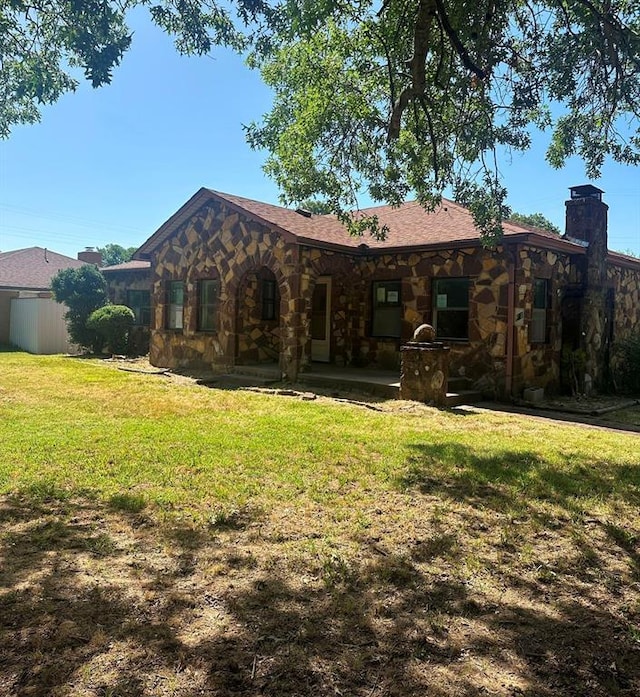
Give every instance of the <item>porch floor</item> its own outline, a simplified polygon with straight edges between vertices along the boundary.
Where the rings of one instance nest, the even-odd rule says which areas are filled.
[[[349,367],[340,367],[330,364],[312,363],[308,370],[298,374],[298,381],[312,386],[333,388],[337,390],[344,389],[367,392],[377,396],[392,399],[399,399],[400,389],[400,371],[391,371],[353,368]]]
[[[312,363],[306,371],[298,373],[297,382],[306,385],[328,389],[359,391],[390,399],[399,399],[400,376],[398,371],[388,371],[342,367],[332,364]],[[279,368],[276,364],[241,365],[234,368],[234,374],[238,376],[253,377],[263,382],[280,382],[281,376]]]
[[[347,367],[340,367],[333,364],[312,363],[306,371],[298,373],[297,382],[308,386],[338,391],[350,391],[363,393],[386,399],[400,399],[400,371],[394,371]],[[279,367],[275,364],[236,366],[233,375],[258,380],[263,384],[280,382],[281,378]],[[480,393],[469,389],[464,389],[466,385],[458,385],[459,379],[451,378],[447,394],[446,405],[451,407],[463,404],[473,404],[481,399]]]

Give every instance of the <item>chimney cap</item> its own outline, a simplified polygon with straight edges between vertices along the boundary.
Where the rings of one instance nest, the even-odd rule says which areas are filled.
[[[572,200],[576,199],[593,198],[601,202],[604,191],[590,184],[586,184],[584,185],[570,187],[570,196]]]

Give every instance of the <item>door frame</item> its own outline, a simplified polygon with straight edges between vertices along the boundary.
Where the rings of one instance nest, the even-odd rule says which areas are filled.
[[[331,297],[332,285],[330,276],[321,276],[317,278],[313,293],[315,292],[318,285],[324,285],[326,290],[325,327],[325,340],[314,339],[311,335],[311,360],[319,362],[330,362],[331,354]],[[313,313],[313,299],[312,301],[311,313]]]

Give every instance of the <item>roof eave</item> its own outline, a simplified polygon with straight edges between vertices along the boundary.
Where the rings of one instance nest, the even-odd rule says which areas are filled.
[[[640,270],[640,258],[638,259],[624,255],[620,255],[614,252],[607,252],[606,262],[614,265],[635,270]]]
[[[556,239],[541,235],[534,232],[524,232],[522,233],[516,233],[504,236],[503,242],[507,244],[511,243],[520,244],[528,244],[553,251],[558,251],[570,254],[586,255],[586,248],[580,246],[560,238]]]

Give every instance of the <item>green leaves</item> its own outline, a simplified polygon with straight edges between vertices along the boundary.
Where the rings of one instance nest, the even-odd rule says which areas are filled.
[[[356,214],[362,196],[394,204],[411,195],[431,207],[446,189],[465,189],[465,198],[487,245],[500,239],[506,192],[500,180],[498,151],[529,148],[532,128],[549,129],[551,137],[547,159],[554,168],[562,166],[567,157],[576,154],[584,159],[588,176],[597,177],[606,156],[627,163],[639,163],[638,118],[640,111],[639,7],[637,3],[572,0],[515,1],[389,0],[381,5],[371,2],[284,3],[279,22],[270,26],[268,48],[251,58],[275,93],[273,110],[247,131],[251,146],[269,151],[265,171],[277,181],[288,204],[317,195],[361,234],[363,219]],[[371,231],[380,234],[371,220]]]
[[[77,67],[94,87],[108,83],[132,40],[126,25],[126,11],[137,5],[147,5],[152,21],[174,36],[179,52],[203,54],[220,45],[247,52],[248,65],[258,69],[275,94],[272,111],[246,129],[249,144],[269,152],[264,170],[279,184],[285,204],[318,197],[356,232],[362,232],[364,218],[356,212],[362,196],[395,205],[410,195],[432,207],[445,190],[466,187],[466,196],[487,244],[499,239],[505,192],[500,180],[498,152],[529,147],[533,128],[549,131],[548,163],[558,168],[573,154],[583,158],[588,177],[597,177],[606,157],[628,164],[640,164],[640,4],[635,0],[374,0],[237,0],[233,3],[203,0],[37,0],[27,5],[20,0],[0,3],[0,136],[6,137],[13,124],[37,121],[39,104],[51,103],[77,86]],[[370,219],[371,232],[384,235]]]
[[[176,48],[182,53],[207,54],[214,46],[225,45],[240,51],[247,43],[247,38],[234,24],[233,15],[226,4],[208,0],[161,0],[153,5],[147,0],[35,0],[27,4],[17,0],[0,2],[0,137],[7,138],[14,124],[37,122],[39,118],[39,105],[55,103],[64,93],[75,90],[82,76],[95,88],[111,83],[113,72],[132,43],[132,36],[126,24],[126,11],[138,5],[147,5],[153,22],[175,36]],[[238,0],[235,10],[242,21],[248,21],[258,13],[269,10],[261,0]]]
[[[64,304],[68,307],[65,317],[69,334],[73,342],[84,347],[92,347],[95,340],[95,332],[87,327],[87,320],[93,311],[107,304],[106,280],[99,270],[90,263],[77,268],[70,268],[59,271],[53,278],[51,282],[51,289],[56,302]]]

